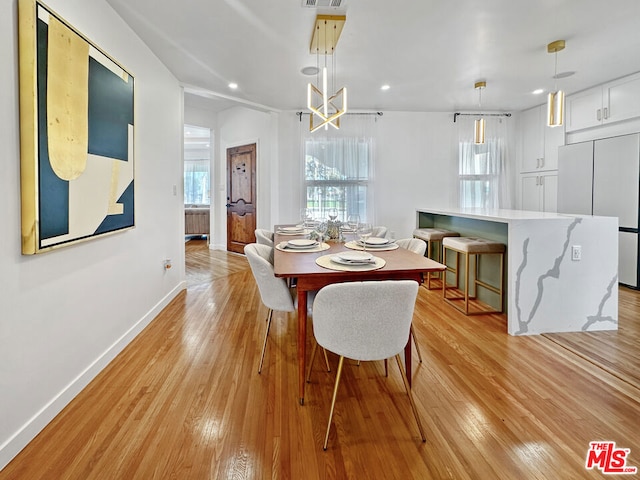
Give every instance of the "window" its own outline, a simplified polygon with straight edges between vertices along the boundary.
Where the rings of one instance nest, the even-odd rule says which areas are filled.
[[[211,134],[210,129],[188,125],[184,125],[184,201],[185,205],[197,204],[202,205],[210,205],[210,168]]]
[[[326,213],[329,208],[337,208],[339,213],[338,219],[345,221],[349,214],[358,214],[361,219],[367,219],[369,212],[367,206],[367,199],[370,180],[371,162],[371,141],[360,138],[324,138],[305,139],[305,168],[306,208],[312,211],[313,217],[326,217]]]
[[[458,171],[459,187],[459,205],[463,208],[480,208],[489,209],[500,208],[502,163],[502,142],[495,138],[487,139],[485,144],[478,145],[470,141],[459,142],[459,167]]]

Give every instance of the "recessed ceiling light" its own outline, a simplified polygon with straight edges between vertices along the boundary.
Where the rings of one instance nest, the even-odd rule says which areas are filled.
[[[302,73],[309,76],[316,75],[319,73],[319,68],[315,66],[308,66],[301,69],[301,73]]]
[[[385,91],[390,89],[390,85],[389,85],[386,84],[381,86],[381,90]]]
[[[559,79],[566,78],[575,74],[577,72],[573,71],[564,71],[566,72],[561,72],[554,75],[552,78],[557,79]]]
[[[233,83],[229,83],[228,87],[233,90],[237,89],[239,84],[231,82]]]
[[[532,94],[537,95],[542,94],[544,91],[544,89],[537,89],[533,91],[532,90]]]

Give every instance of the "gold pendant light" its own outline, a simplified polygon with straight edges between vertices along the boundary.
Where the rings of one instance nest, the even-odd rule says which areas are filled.
[[[565,40],[558,40],[548,44],[547,49],[548,53],[555,53],[555,60],[554,79],[556,80],[555,91],[548,94],[547,126],[551,127],[562,126],[564,121],[564,92],[557,89],[557,80],[558,76],[557,71],[557,52],[562,51],[565,47]]]
[[[332,95],[328,95],[327,66],[327,56],[331,54],[333,61],[332,77],[335,78],[335,48],[346,19],[345,15],[317,15],[310,47],[311,53],[315,53],[317,57],[324,54],[325,65],[322,69],[322,90],[311,83],[308,84],[307,93],[307,108],[312,112],[310,116],[310,131],[313,132],[323,127],[327,130],[329,126],[339,129],[340,125],[340,117],[347,112],[347,90],[345,86]],[[320,102],[318,106],[314,104],[314,96],[318,97]],[[320,118],[319,124],[314,124],[314,117]]]
[[[479,100],[480,118],[475,120],[474,131],[474,144],[485,144],[485,120],[482,116],[481,105],[481,93],[482,89],[486,87],[486,81],[479,81],[474,84],[474,88],[479,91]]]

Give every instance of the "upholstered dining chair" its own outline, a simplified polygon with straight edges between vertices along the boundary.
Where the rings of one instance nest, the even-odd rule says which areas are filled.
[[[372,234],[371,235],[372,237],[385,238],[388,229],[384,226],[374,226],[372,230]]]
[[[427,243],[423,240],[415,238],[407,238],[403,239],[399,239],[394,242],[401,248],[409,250],[422,256],[425,254],[427,247]]]
[[[427,248],[427,243],[423,240],[415,238],[406,238],[404,239],[400,239],[396,241],[400,248],[403,248],[411,251],[423,257]],[[418,357],[420,363],[422,363],[422,357],[421,353],[420,348],[416,339],[414,329],[412,324],[410,330],[416,350]]]
[[[267,323],[261,354],[258,372],[260,375],[262,369],[267,343],[268,336],[274,311],[290,312],[295,311],[297,302],[294,301],[291,291],[284,279],[276,277],[274,273],[273,262],[273,248],[268,246],[253,243],[246,245],[244,249],[245,254],[249,262],[252,273],[257,283],[262,303],[268,308]],[[327,355],[325,350],[324,352],[325,362],[327,367],[327,371],[330,371]],[[313,300],[311,297],[308,302],[311,310]]]
[[[418,283],[411,280],[388,280],[384,281],[352,282],[331,284],[319,290],[314,300],[313,313],[313,329],[316,340],[320,346],[339,355],[339,361],[323,449],[327,449],[329,434],[344,362],[345,358],[367,361],[383,360],[392,357],[396,359],[422,440],[426,440],[400,356],[407,342],[418,290]]]
[[[256,229],[254,233],[255,233],[256,241],[259,244],[268,246],[273,247],[274,245],[274,232],[264,229]]]

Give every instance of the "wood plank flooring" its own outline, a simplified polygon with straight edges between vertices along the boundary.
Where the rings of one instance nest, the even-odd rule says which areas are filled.
[[[507,335],[504,315],[466,317],[442,301],[439,293],[421,288],[413,321],[424,362],[414,364],[413,391],[428,441],[422,444],[399,375],[391,362],[389,377],[385,377],[382,361],[345,365],[327,452],[321,450],[338,358],[328,354],[334,370],[328,374],[317,360],[303,406],[298,405],[295,314],[275,313],[262,374],[256,374],[266,313],[245,258],[187,243],[188,286],[79,396],[38,435],[0,474],[0,479],[415,479],[557,479],[603,478],[601,471],[584,469],[589,441],[610,440],[630,451],[627,465],[640,467],[640,391],[619,367],[628,360],[638,362],[640,343],[636,325],[640,314],[637,291],[621,293],[621,329],[618,335],[580,334],[565,341],[547,336],[515,337]],[[579,343],[580,355],[573,352],[568,342]]]

